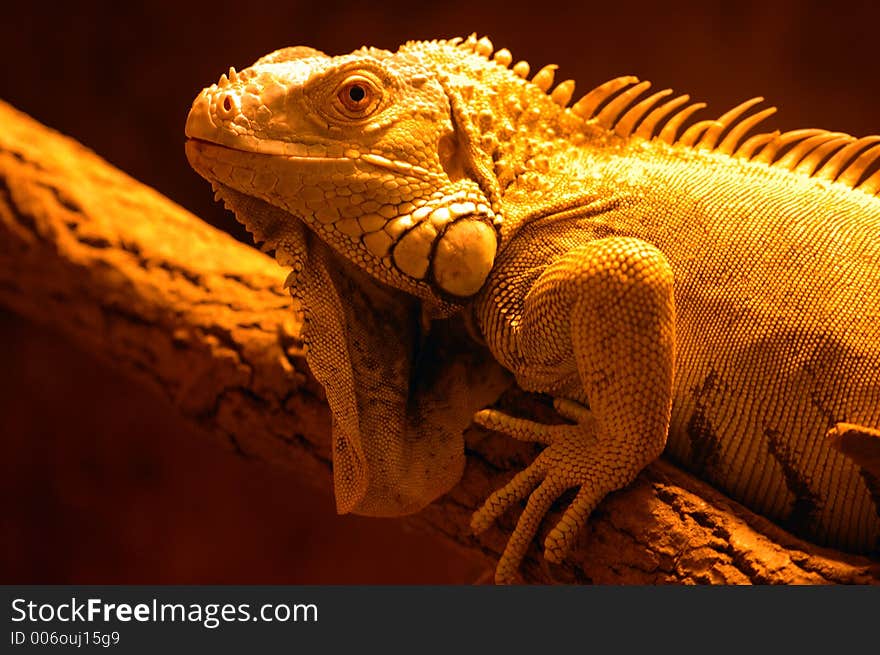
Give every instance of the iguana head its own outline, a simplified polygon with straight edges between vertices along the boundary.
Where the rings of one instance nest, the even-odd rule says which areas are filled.
[[[498,242],[499,208],[495,181],[490,173],[492,162],[473,141],[475,132],[468,116],[459,111],[461,103],[455,80],[433,67],[431,58],[402,48],[397,54],[367,47],[345,56],[331,57],[310,48],[297,47],[278,50],[238,73],[233,69],[196,97],[186,123],[187,155],[194,169],[212,182],[221,197],[230,190],[267,202],[306,224],[333,249],[377,279],[422,298],[434,317],[449,314],[479,290],[492,267]],[[285,225],[262,220],[259,215],[238,215],[257,239],[264,240],[280,255],[285,251]],[[463,53],[451,44],[444,47],[458,57]]]
[[[447,324],[421,334],[419,318],[451,315],[478,291],[492,268],[499,238],[499,196],[491,160],[462,102],[462,79],[472,83],[474,75],[453,76],[447,64],[463,58],[475,66],[486,66],[487,58],[458,48],[455,42],[431,42],[402,48],[396,53],[366,48],[345,56],[330,57],[308,47],[287,48],[268,55],[243,72],[231,71],[196,97],[186,123],[188,160],[258,240],[273,248],[280,263],[292,267],[291,290],[304,312],[303,336],[310,369],[325,391],[333,418],[333,467],[338,511],[375,515],[396,515],[417,511],[456,483],[464,465],[463,432],[475,411],[496,397],[501,385],[500,367],[474,358],[473,344],[447,338]]]

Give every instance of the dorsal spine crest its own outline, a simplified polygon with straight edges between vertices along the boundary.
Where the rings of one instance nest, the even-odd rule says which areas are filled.
[[[715,119],[700,120],[687,126],[689,119],[707,104],[700,102],[691,103],[688,94],[665,100],[673,91],[667,88],[639,101],[652,84],[630,75],[614,78],[595,87],[568,108],[576,83],[567,79],[552,89],[557,65],[545,65],[528,81],[531,67],[527,61],[518,61],[511,69],[512,73],[525,80],[550,97],[561,110],[625,139],[635,138],[664,141],[669,144],[723,154],[831,182],[837,182],[872,195],[880,195],[880,136],[870,136],[859,139],[843,133],[817,129],[805,129],[749,134],[755,127],[777,111],[773,106],[748,114],[765,99],[757,97],[742,102]],[[488,37],[479,38],[474,32],[467,39],[457,38],[444,42],[509,69],[514,58],[506,47],[496,51]]]

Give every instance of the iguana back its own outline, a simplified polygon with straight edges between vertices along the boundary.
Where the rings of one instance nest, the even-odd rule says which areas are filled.
[[[528,218],[499,256],[498,270],[509,270],[507,261],[534,267],[519,283],[527,289],[552,261],[585,241],[613,235],[633,236],[654,244],[668,259],[674,273],[677,354],[672,415],[667,452],[677,461],[737,499],[801,535],[823,543],[860,551],[876,549],[880,528],[880,489],[874,476],[828,445],[826,431],[841,422],[880,428],[880,198],[782,168],[685,146],[638,140],[600,151],[585,151],[576,164],[565,163],[570,175],[554,187],[555,196],[579,195],[588,200],[578,210],[540,211]],[[513,184],[508,193],[516,199],[529,193]],[[530,382],[527,374],[519,381],[537,389],[545,380]],[[559,388],[577,383],[574,375]]]

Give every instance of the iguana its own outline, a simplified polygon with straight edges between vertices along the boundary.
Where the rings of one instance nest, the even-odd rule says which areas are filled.
[[[484,39],[471,38],[407,43],[394,52],[367,47],[337,58],[304,46],[279,49],[239,73],[234,68],[196,97],[186,123],[188,160],[252,233],[291,271],[286,284],[305,312],[310,369],[326,388],[333,419],[334,482],[338,511],[392,516],[416,511],[456,484],[463,466],[461,431],[471,417],[438,420],[426,431],[418,416],[455,411],[435,389],[428,403],[419,371],[424,335],[441,318],[465,323],[525,390],[549,394],[566,424],[546,425],[485,408],[473,415],[476,424],[546,446],[534,462],[488,498],[472,519],[473,529],[482,530],[507,509],[529,498],[496,569],[496,581],[510,583],[547,510],[568,488],[579,490],[544,542],[547,560],[563,559],[591,511],[605,495],[626,485],[663,451],[728,494],[801,536],[846,550],[872,553],[880,544],[880,261],[880,136],[858,138],[817,129],[751,134],[776,108],[751,112],[763,99],[747,100],[714,120],[688,121],[703,105],[666,89],[643,98],[650,84],[625,75],[599,85],[571,106],[574,81],[553,85],[556,66],[544,66],[528,80],[530,67]]]

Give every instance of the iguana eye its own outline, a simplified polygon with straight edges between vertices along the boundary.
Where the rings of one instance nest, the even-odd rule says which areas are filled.
[[[372,81],[360,76],[355,76],[347,79],[338,89],[337,98],[345,114],[353,118],[363,118],[373,113],[378,105],[380,98],[380,92]]]

